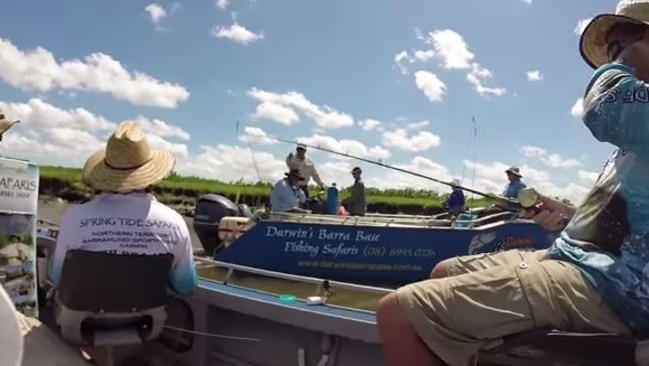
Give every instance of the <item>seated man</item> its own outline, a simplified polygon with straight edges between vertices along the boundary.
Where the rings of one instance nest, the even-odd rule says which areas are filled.
[[[649,0],[619,3],[617,14],[627,16],[606,15],[595,17],[581,35],[581,51],[587,63],[597,69],[585,93],[583,121],[597,140],[611,143],[619,147],[603,170],[593,189],[575,211],[547,197],[541,197],[544,210],[533,218],[549,230],[561,230],[556,225],[567,217],[573,217],[547,251],[509,251],[448,259],[433,268],[432,279],[401,287],[381,300],[377,312],[379,333],[385,350],[388,366],[471,365],[480,350],[498,345],[505,336],[547,327],[566,331],[589,332],[609,332],[645,338],[649,336],[649,198],[649,103],[631,100],[638,90],[646,93],[649,80],[649,26],[642,22],[649,22]]]
[[[149,187],[160,182],[171,174],[175,164],[175,158],[170,151],[151,150],[140,125],[135,122],[122,122],[110,137],[105,149],[94,154],[86,162],[83,172],[85,180],[94,188],[102,192],[89,202],[70,209],[64,216],[57,239],[57,243],[51,264],[49,276],[55,286],[59,285],[63,263],[67,252],[74,249],[121,254],[144,254],[149,255],[172,253],[174,257],[170,278],[170,287],[182,295],[190,295],[198,284],[193,257],[192,245],[188,227],[182,216],[172,209],[158,202],[149,191]]]
[[[299,186],[299,182],[304,180],[297,169],[291,169],[289,173],[285,173],[285,177],[277,182],[274,186],[270,196],[270,200],[271,210],[275,212],[288,212],[309,213],[311,211],[298,207],[306,202],[306,197],[303,191]]]
[[[453,216],[457,216],[462,213],[466,212],[466,202],[463,190],[459,187],[461,183],[457,180],[453,180],[452,185],[452,191],[447,200],[443,202],[443,207],[446,211],[448,213]]]

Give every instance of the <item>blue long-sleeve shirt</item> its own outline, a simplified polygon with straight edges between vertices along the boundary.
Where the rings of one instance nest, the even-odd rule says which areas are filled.
[[[635,77],[630,67],[617,63],[602,66],[596,70],[588,86],[584,100],[584,111],[583,122],[598,141],[610,143],[618,147],[602,171],[592,191],[588,194],[570,222],[548,251],[553,258],[571,262],[580,268],[613,311],[639,335],[645,337],[649,335],[649,104],[647,100],[647,84]]]
[[[270,196],[270,203],[273,211],[282,212],[287,212],[299,207],[299,204],[305,202],[305,196],[302,190],[292,186],[290,182],[286,179],[280,179],[274,186]]]
[[[526,184],[519,180],[516,180],[516,181],[508,183],[504,190],[503,191],[502,195],[505,197],[512,199],[517,199],[518,197],[518,193],[523,189],[527,187]]]

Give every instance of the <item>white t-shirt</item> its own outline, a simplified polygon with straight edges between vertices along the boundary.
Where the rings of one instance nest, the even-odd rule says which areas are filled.
[[[101,194],[91,201],[71,209],[65,215],[57,239],[56,249],[50,265],[49,276],[55,286],[59,285],[62,268],[66,253],[71,250],[82,250],[121,254],[158,254],[171,253],[174,257],[170,278],[171,287],[182,295],[191,293],[196,286],[197,281],[190,234],[186,223],[182,216],[172,209],[156,201],[153,196],[145,193],[133,193],[129,194]]]

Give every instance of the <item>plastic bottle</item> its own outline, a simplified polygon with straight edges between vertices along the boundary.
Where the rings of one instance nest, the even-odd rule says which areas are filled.
[[[327,190],[326,213],[330,215],[337,215],[338,211],[338,202],[339,204],[338,195],[338,190],[336,186],[336,183],[332,183],[332,184]]]
[[[280,295],[279,296],[279,301],[282,303],[294,303],[297,301],[297,297],[293,295],[289,294],[282,294]]]

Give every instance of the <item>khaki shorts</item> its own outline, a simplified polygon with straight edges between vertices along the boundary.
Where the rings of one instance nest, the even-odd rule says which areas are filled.
[[[453,258],[443,262],[446,266],[449,277],[422,281],[401,287],[396,292],[398,301],[420,337],[436,355],[449,365],[465,366],[478,351],[502,344],[502,336],[549,327],[556,329],[576,332],[600,331],[630,334],[629,329],[609,308],[579,270],[569,263],[546,258],[546,251],[510,251]]]

